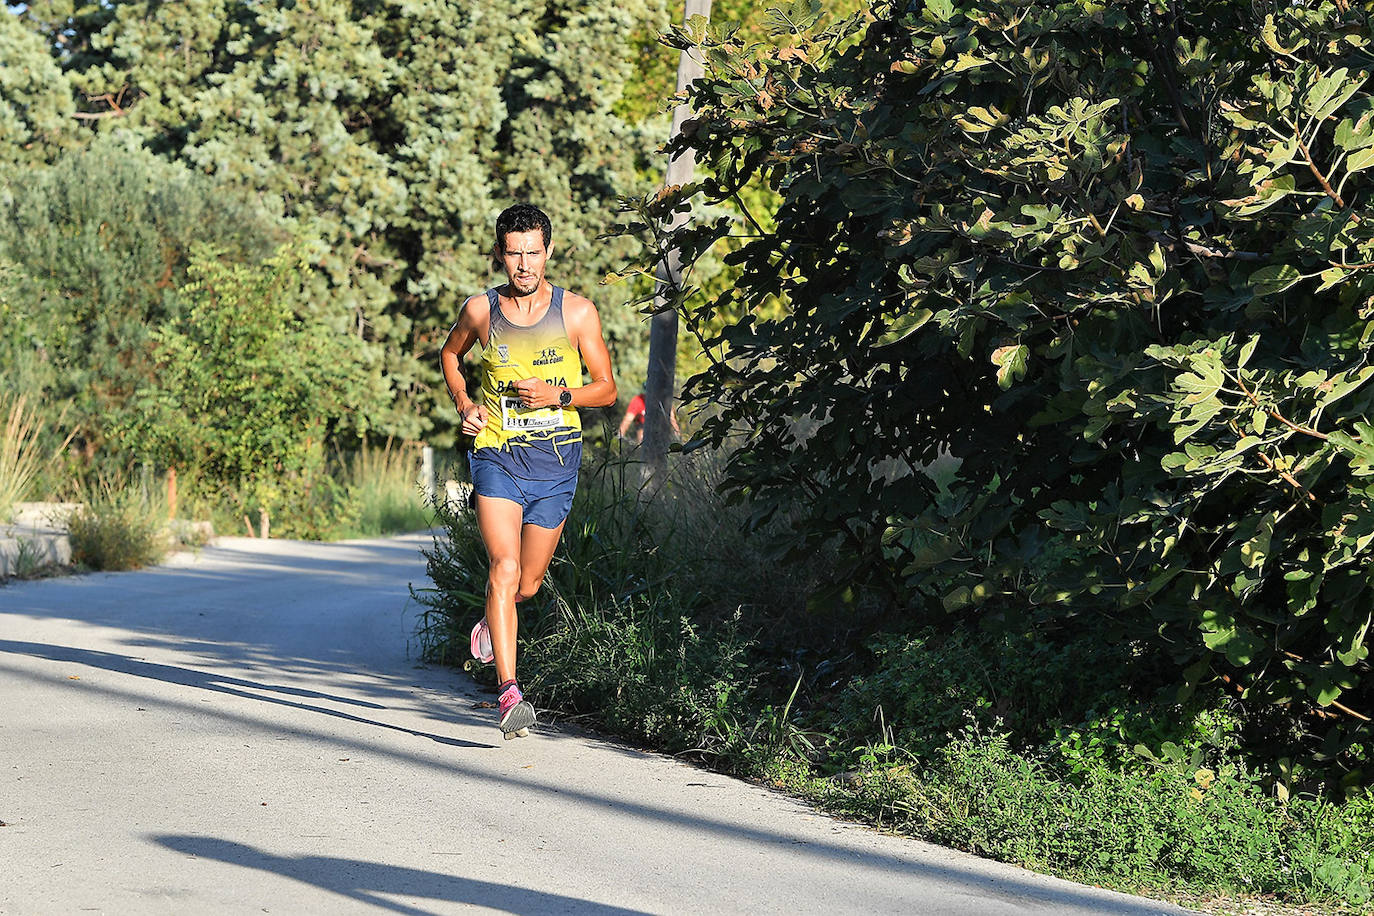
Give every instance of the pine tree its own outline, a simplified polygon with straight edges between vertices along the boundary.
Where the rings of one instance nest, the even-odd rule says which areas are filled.
[[[662,0],[632,0],[617,4],[418,0],[408,2],[193,0],[177,4],[132,0],[78,6],[69,0],[35,0],[16,19],[46,42],[72,89],[82,119],[104,132],[116,125],[139,136],[149,149],[275,202],[319,243],[317,292],[352,311],[354,332],[373,344],[366,357],[385,373],[392,393],[391,408],[368,421],[380,433],[444,441],[452,413],[439,381],[435,354],[464,297],[493,283],[488,256],[494,216],[512,201],[528,200],[544,207],[554,219],[558,250],[553,279],[598,301],[618,365],[642,364],[645,334],[624,287],[598,288],[599,279],[624,260],[624,242],[597,241],[610,224],[618,195],[642,192],[655,181],[649,155],[664,134],[662,125],[634,126],[616,114],[638,52],[630,37],[667,21]]]
[[[61,68],[48,51],[41,36],[27,28],[15,16],[0,13],[0,180],[0,195],[9,181],[6,173],[10,168],[42,161],[48,151],[75,141],[79,125],[72,117],[75,107],[71,88]]]

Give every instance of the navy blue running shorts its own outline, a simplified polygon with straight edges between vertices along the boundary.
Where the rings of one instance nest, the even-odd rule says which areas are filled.
[[[468,453],[474,492],[479,496],[511,500],[522,507],[522,522],[553,530],[563,523],[569,514],[577,484],[581,457],[581,442],[554,447],[546,443],[477,449]]]

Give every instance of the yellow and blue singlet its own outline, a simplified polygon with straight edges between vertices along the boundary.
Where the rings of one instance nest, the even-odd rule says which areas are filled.
[[[581,422],[576,407],[529,408],[522,405],[512,385],[526,378],[539,378],[556,387],[581,387],[582,367],[579,353],[568,338],[563,318],[564,289],[554,286],[549,307],[541,319],[528,327],[512,323],[503,313],[496,289],[487,290],[490,312],[488,340],[481,356],[482,374],[481,395],[488,412],[487,425],[475,436],[474,452],[486,449],[511,450],[533,447],[556,457],[560,466],[575,450],[580,456]]]

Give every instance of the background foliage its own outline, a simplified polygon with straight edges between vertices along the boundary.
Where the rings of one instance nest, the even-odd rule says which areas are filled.
[[[761,179],[781,195],[771,230],[745,242],[734,257],[743,275],[724,295],[682,303],[689,323],[706,330],[719,314],[742,314],[714,337],[718,360],[692,383],[693,395],[716,406],[706,437],[737,445],[727,482],[763,520],[802,493],[814,504],[796,551],[837,539],[857,581],[907,608],[911,620],[946,630],[971,627],[1093,632],[1133,647],[1149,669],[1185,691],[1216,680],[1241,697],[1271,758],[1296,754],[1351,782],[1363,779],[1372,702],[1366,641],[1371,611],[1371,378],[1369,166],[1374,165],[1368,3],[1030,3],[935,1],[876,6],[871,17],[826,28],[814,3],[776,13],[779,42],[752,48],[722,28],[679,33],[679,45],[701,44],[710,70],[693,94],[698,116],[686,137],[715,177],[631,209],[652,218],[699,197],[708,206]],[[733,228],[724,220],[700,222],[679,237],[690,253],[704,251]],[[925,471],[947,450],[956,464],[940,485]],[[774,296],[790,304],[779,318],[757,311]]]
[[[129,455],[118,443],[107,443],[111,429],[129,420],[134,392],[156,372],[150,356],[151,333],[158,327],[177,318],[182,308],[177,289],[185,282],[190,249],[197,243],[215,243],[227,258],[247,263],[266,257],[285,235],[285,226],[255,199],[226,189],[176,163],[169,163],[140,148],[130,135],[112,135],[60,154],[51,166],[33,165],[23,168],[23,181],[7,180],[0,204],[0,261],[10,265],[0,273],[1,380],[36,397],[74,405],[69,417],[88,456],[108,446],[123,460]]]
[[[660,0],[635,0],[610,6],[576,2],[462,3],[434,0],[400,3],[329,0],[298,4],[208,0],[171,4],[139,0],[98,4],[61,0],[35,0],[0,20],[6,35],[15,35],[16,68],[7,65],[0,128],[16,139],[4,154],[28,165],[52,161],[64,146],[84,144],[90,132],[122,131],[165,160],[180,162],[226,186],[281,203],[284,215],[321,242],[310,295],[345,309],[391,393],[386,410],[371,413],[367,427],[383,434],[448,442],[450,406],[439,385],[435,354],[464,297],[490,285],[491,224],[497,212],[513,200],[534,199],[551,214],[559,247],[556,280],[597,299],[618,362],[631,368],[642,361],[644,334],[621,289],[596,290],[597,281],[626,256],[627,244],[596,241],[618,194],[648,188],[659,170],[646,168],[653,148],[666,133],[666,119],[651,115],[631,123],[615,113],[637,58],[629,37],[667,23]]]
[[[250,266],[223,262],[216,250],[202,246],[192,252],[189,283],[181,290],[186,305],[178,320],[153,330],[150,355],[158,370],[135,394],[136,417],[125,431],[132,451],[229,491],[243,513],[275,519],[279,531],[288,536],[313,537],[328,529],[343,494],[325,471],[326,441],[331,428],[361,404],[384,405],[384,392],[368,390],[367,378],[358,376],[364,343],[330,326],[327,310],[302,304],[301,285],[307,273],[299,251],[285,248],[266,261]]]

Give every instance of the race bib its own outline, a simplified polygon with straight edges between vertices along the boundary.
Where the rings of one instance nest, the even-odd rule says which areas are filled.
[[[557,428],[562,423],[562,410],[557,407],[546,407],[540,408],[524,406],[518,397],[500,397],[502,425],[503,430],[515,432],[551,429]]]

